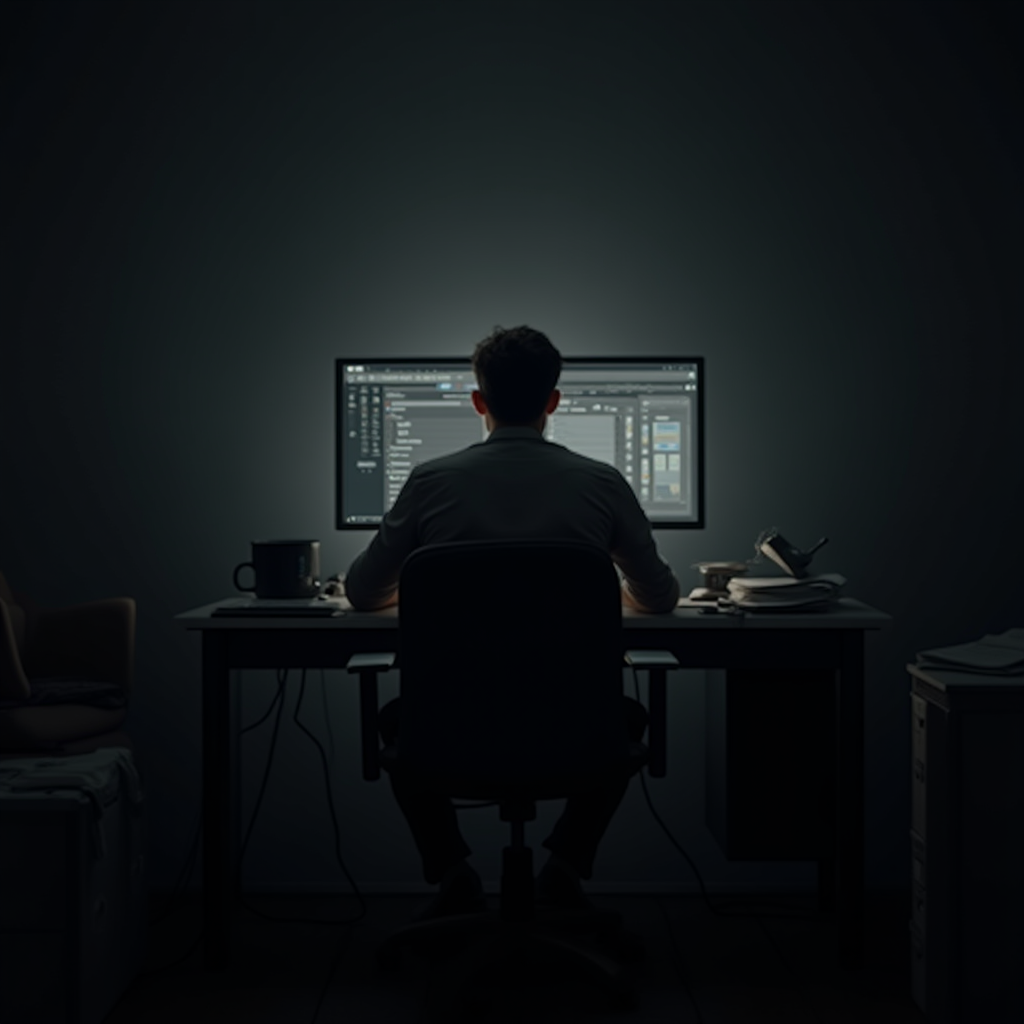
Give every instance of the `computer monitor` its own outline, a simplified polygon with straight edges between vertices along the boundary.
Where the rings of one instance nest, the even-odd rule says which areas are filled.
[[[703,528],[704,522],[703,358],[699,357],[564,357],[558,386],[562,396],[558,408],[547,420],[545,437],[574,451],[615,466],[629,482],[652,525],[657,528]],[[372,529],[378,527],[414,466],[487,439],[484,421],[473,408],[470,397],[477,384],[468,358],[347,358],[336,362],[336,525],[338,529]]]

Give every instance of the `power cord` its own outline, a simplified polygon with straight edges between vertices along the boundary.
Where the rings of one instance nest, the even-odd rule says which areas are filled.
[[[335,921],[303,918],[284,918],[270,916],[241,900],[246,909],[259,916],[276,923],[306,923],[324,925],[349,925],[357,923],[365,918],[367,911],[365,900],[341,857],[340,834],[330,782],[329,766],[322,744],[298,719],[304,693],[306,673],[303,669],[300,684],[300,693],[292,719],[315,743],[321,756],[329,805],[335,837],[335,851],[337,859],[359,902],[360,912],[351,919]],[[277,709],[271,743],[255,808],[249,822],[237,865],[235,877],[239,875],[244,857],[265,792],[277,740],[287,681],[287,670],[277,670],[277,690],[268,708],[258,720],[240,730],[240,736],[257,728]],[[197,857],[202,827],[202,815],[200,811],[191,847],[184,866],[163,909],[156,917],[153,927],[157,927],[165,921],[172,911],[180,889],[190,881]],[[167,965],[144,973],[142,977],[164,972],[188,960],[199,947],[204,935],[203,928],[189,949],[183,956]],[[321,668],[321,688],[333,759],[335,747],[327,705],[325,677]]]
[[[302,923],[334,926],[355,924],[366,918],[367,908],[364,897],[350,873],[341,854],[340,827],[337,818],[330,778],[330,770],[326,752],[318,739],[299,719],[306,684],[306,670],[302,669],[300,679],[299,693],[293,715],[293,721],[315,744],[320,755],[324,776],[326,793],[335,839],[335,856],[359,903],[359,911],[352,919],[330,920],[289,917],[277,917],[266,914],[251,905],[241,896],[240,901],[250,912],[275,923]],[[287,670],[278,670],[280,702],[278,708],[263,778],[257,800],[240,853],[235,877],[240,877],[242,864],[265,792],[274,755],[281,715],[284,705],[284,691],[287,681]]]
[[[359,903],[359,912],[352,918],[333,921],[306,918],[278,917],[266,914],[241,899],[242,905],[253,914],[276,923],[299,923],[335,926],[356,924],[365,919],[367,912],[365,899],[341,856],[340,827],[337,819],[330,779],[330,764],[334,761],[335,745],[328,711],[324,673],[321,668],[321,690],[331,749],[330,762],[321,743],[299,719],[305,688],[306,672],[303,668],[300,680],[300,689],[292,720],[315,744],[320,755],[335,841],[335,856]],[[234,877],[239,877],[245,854],[263,801],[276,747],[287,682],[288,670],[277,670],[277,690],[268,708],[258,720],[240,730],[240,736],[258,728],[277,708],[271,742],[256,803],[246,831]],[[785,918],[813,918],[817,915],[799,911],[780,914],[741,912],[731,908],[749,901],[734,902],[727,908],[716,907],[712,902],[701,874],[690,856],[674,836],[655,808],[650,796],[645,775],[641,771],[640,778],[645,800],[652,815],[670,841],[686,860],[698,883],[704,903],[711,912],[719,916],[757,919],[766,916]],[[180,889],[190,881],[196,861],[202,828],[201,811],[193,840],[183,868],[162,911],[157,915],[153,927],[158,927],[170,916]],[[171,969],[191,957],[202,941],[202,929],[187,953],[170,964],[142,974],[147,976]],[[495,806],[499,801],[473,801],[454,804],[457,810]],[[639,682],[635,665],[632,672],[636,700],[640,701]]]
[[[202,810],[198,814],[192,842],[183,870],[173,887],[163,911],[156,915],[156,919],[153,923],[153,927],[157,927],[163,923],[172,911],[174,902],[183,884],[188,885],[197,856],[202,824]],[[278,688],[272,701],[267,710],[260,719],[241,730],[240,736],[260,726],[271,713],[282,697],[281,681],[279,675],[278,682]]]
[[[687,852],[674,836],[654,807],[648,789],[645,774],[641,770],[640,775],[641,784],[646,802],[653,817],[670,841],[686,860],[698,883],[704,903],[711,912],[717,916],[759,919],[766,916],[787,919],[808,919],[817,918],[816,914],[810,913],[792,908],[786,908],[788,912],[768,914],[738,911],[730,908],[747,905],[755,901],[749,900],[734,900],[726,907],[717,907],[712,903],[703,879],[695,863]],[[640,693],[636,666],[631,666],[636,699],[640,703]]]

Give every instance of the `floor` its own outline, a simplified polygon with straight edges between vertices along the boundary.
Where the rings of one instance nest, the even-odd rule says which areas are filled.
[[[628,930],[642,937],[648,956],[637,968],[637,997],[633,1007],[615,1008],[606,993],[584,981],[538,967],[527,976],[511,977],[509,971],[482,977],[466,991],[467,1019],[482,1024],[525,1022],[658,1024],[804,1024],[924,1024],[926,1018],[911,1001],[909,986],[908,900],[904,894],[868,897],[865,966],[860,970],[841,970],[835,964],[835,922],[814,915],[812,902],[797,897],[743,905],[718,896],[716,904],[747,916],[722,916],[711,911],[699,896],[607,896],[594,899],[599,907],[621,911]],[[114,1007],[103,1024],[213,1024],[387,1024],[450,1023],[453,1017],[441,982],[445,961],[407,954],[396,971],[379,968],[373,953],[379,942],[424,903],[424,897],[380,896],[366,898],[366,918],[354,925],[270,921],[254,913],[328,921],[352,915],[358,907],[350,897],[248,896],[236,915],[236,955],[231,968],[217,973],[202,970],[198,900],[185,901],[153,928],[145,971]]]

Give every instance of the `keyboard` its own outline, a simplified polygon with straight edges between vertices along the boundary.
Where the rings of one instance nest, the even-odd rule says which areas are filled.
[[[346,610],[344,599],[340,598],[261,599],[260,598],[231,598],[221,603],[212,613],[214,617],[314,617],[318,618],[344,615]]]

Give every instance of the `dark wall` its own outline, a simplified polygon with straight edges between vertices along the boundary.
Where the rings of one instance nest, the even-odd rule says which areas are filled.
[[[907,859],[907,660],[919,649],[1024,624],[1019,527],[1024,523],[1021,138],[1020,4],[699,2],[69,3],[2,5],[4,189],[0,388],[0,566],[14,586],[54,605],[126,592],[139,601],[138,689],[131,729],[149,773],[156,881],[166,883],[183,856],[195,819],[198,760],[198,645],[172,622],[173,614],[224,596],[253,536],[320,536],[327,571],[343,569],[369,536],[333,532],[333,359],[368,354],[464,354],[498,322],[543,328],[566,354],[703,354],[707,361],[707,530],[660,537],[660,548],[689,587],[696,559],[747,557],[759,529],[776,524],[798,545],[831,536],[815,564],[848,576],[850,593],[894,615],[894,625],[868,642],[868,874],[874,885],[903,882]],[[338,741],[338,795],[379,859],[350,850],[358,878],[417,881],[416,861],[384,789],[356,779],[350,702],[340,674],[308,719]],[[761,868],[723,864],[700,821],[700,687],[678,686],[676,773],[656,791],[713,882],[756,885]],[[269,822],[313,829],[305,846],[333,878],[316,756],[301,736],[288,739],[264,810]],[[608,835],[605,874],[623,880],[689,878],[637,801]],[[268,825],[256,861],[268,883],[310,874]],[[255,718],[271,684],[258,678],[246,698]],[[252,740],[246,777],[257,778],[261,740]]]

